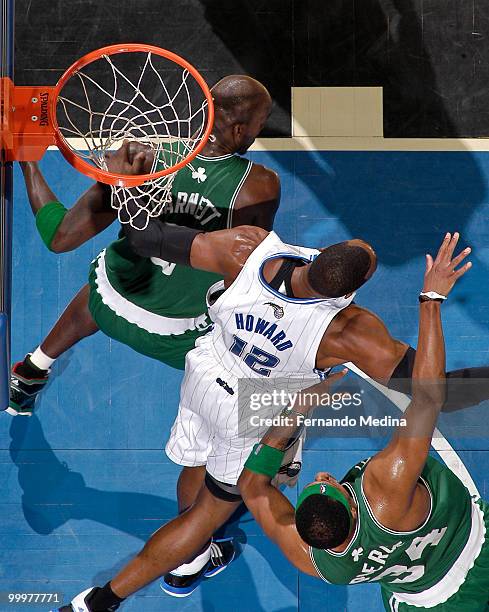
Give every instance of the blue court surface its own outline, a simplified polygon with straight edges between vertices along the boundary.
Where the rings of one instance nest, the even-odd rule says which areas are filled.
[[[0,414],[1,448],[0,591],[61,592],[68,598],[92,584],[103,584],[139,549],[154,530],[176,514],[175,487],[179,469],[167,459],[162,450],[177,408],[181,373],[139,355],[98,333],[69,351],[56,362],[55,375],[41,399],[35,416],[29,419]],[[278,170],[282,180],[282,201],[275,228],[285,241],[310,246],[320,246],[357,236],[368,240],[377,251],[381,265],[372,281],[359,291],[357,302],[375,311],[385,320],[392,334],[415,345],[417,333],[417,294],[421,287],[425,253],[434,251],[446,231],[461,231],[464,244],[473,246],[473,269],[454,291],[444,309],[448,369],[489,364],[489,239],[489,153],[371,152],[302,152],[251,153],[253,160]],[[123,605],[125,611],[248,611],[285,612],[322,610],[367,612],[382,610],[377,586],[335,587],[297,573],[263,535],[248,513],[243,515],[225,529],[240,541],[241,555],[225,573],[205,582],[189,599],[177,600],[162,593],[156,582]],[[20,359],[40,342],[76,291],[86,282],[89,263],[116,234],[115,226],[77,251],[58,256],[48,252],[38,237],[18,167],[15,178],[13,278],[13,359]],[[340,476],[354,463],[378,449],[381,439],[312,438],[307,448],[299,487],[310,481],[319,468]],[[488,498],[489,428],[483,407],[476,409],[480,424],[472,435],[449,439],[472,476],[482,496]],[[41,165],[55,193],[69,207],[90,182],[67,165],[59,153],[48,151]]]

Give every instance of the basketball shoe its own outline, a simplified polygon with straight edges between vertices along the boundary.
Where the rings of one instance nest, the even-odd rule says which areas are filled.
[[[214,576],[226,569],[235,558],[235,548],[232,538],[224,538],[211,541],[211,555],[207,564],[200,570],[194,574],[183,576],[171,573],[166,574],[160,582],[161,589],[168,594],[175,597],[187,597],[194,591],[205,578],[209,578]]]
[[[102,610],[100,608],[94,609],[90,603],[95,595],[100,589],[100,587],[92,587],[77,595],[71,602],[71,603],[56,610],[52,610],[49,612],[114,612],[119,608],[119,604],[116,604]]]
[[[30,361],[28,353],[23,361],[18,362],[14,364],[11,370],[9,395],[10,394],[9,406],[5,411],[14,416],[20,415],[31,416],[34,409],[34,405],[37,397],[46,385],[49,376],[50,370],[42,370],[33,365]]]

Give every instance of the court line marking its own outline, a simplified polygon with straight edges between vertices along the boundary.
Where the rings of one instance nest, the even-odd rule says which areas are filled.
[[[472,496],[480,499],[480,494],[474,481],[465,465],[457,453],[438,429],[435,428],[432,441],[432,446],[438,453],[444,462],[466,486]],[[366,374],[351,362],[344,364],[348,369],[369,383],[386,397],[404,413],[410,402],[410,398],[406,395],[397,391],[388,388],[372,379]]]
[[[424,152],[456,152],[489,151],[489,138],[477,138],[457,139],[443,138],[439,139],[407,138],[387,138],[375,136],[363,137],[353,136],[329,137],[295,136],[291,138],[258,138],[249,151],[351,151]]]
[[[489,138],[457,139],[447,139],[395,138],[391,139],[380,137],[320,137],[296,136],[288,138],[258,138],[249,150],[251,152],[276,152],[287,151],[294,152],[331,151],[414,152],[489,152]],[[80,151],[86,150],[86,142],[82,139],[68,139],[71,146]],[[57,146],[51,145],[48,150],[57,150]],[[117,145],[112,150],[118,149]]]

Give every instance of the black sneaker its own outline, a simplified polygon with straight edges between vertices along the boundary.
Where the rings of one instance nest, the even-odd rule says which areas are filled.
[[[161,589],[171,596],[178,597],[187,597],[197,588],[204,578],[209,578],[218,574],[228,567],[235,557],[235,550],[232,537],[223,539],[213,540],[211,544],[211,554],[209,562],[198,572],[194,574],[185,576],[181,576],[171,573],[166,574],[160,582]]]
[[[235,558],[235,548],[233,538],[223,538],[219,539],[213,540],[211,544],[211,555],[207,570],[205,573],[205,578],[209,578],[214,576],[226,569]]]
[[[100,587],[91,587],[78,595],[73,599],[71,603],[56,610],[52,610],[49,612],[94,612],[93,608],[90,607],[90,602],[93,597]],[[116,604],[102,611],[102,610],[96,612],[115,612],[119,608],[120,604]]]
[[[189,596],[197,588],[204,578],[208,567],[208,562],[199,572],[189,575],[179,575],[171,573],[167,573],[160,581],[160,588],[166,593],[172,596],[181,598]]]
[[[31,364],[29,359],[30,355],[29,353],[23,361],[18,362],[11,368],[10,385],[10,395],[9,406],[5,411],[14,416],[22,415],[27,416],[31,416],[34,409],[34,405],[37,397],[46,385],[49,376],[50,370],[42,370]]]

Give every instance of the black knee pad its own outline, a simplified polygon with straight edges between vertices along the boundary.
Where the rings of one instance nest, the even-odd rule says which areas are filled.
[[[213,496],[224,501],[231,502],[240,502],[242,499],[237,486],[219,481],[213,477],[206,471],[205,478],[205,484],[207,488]]]

